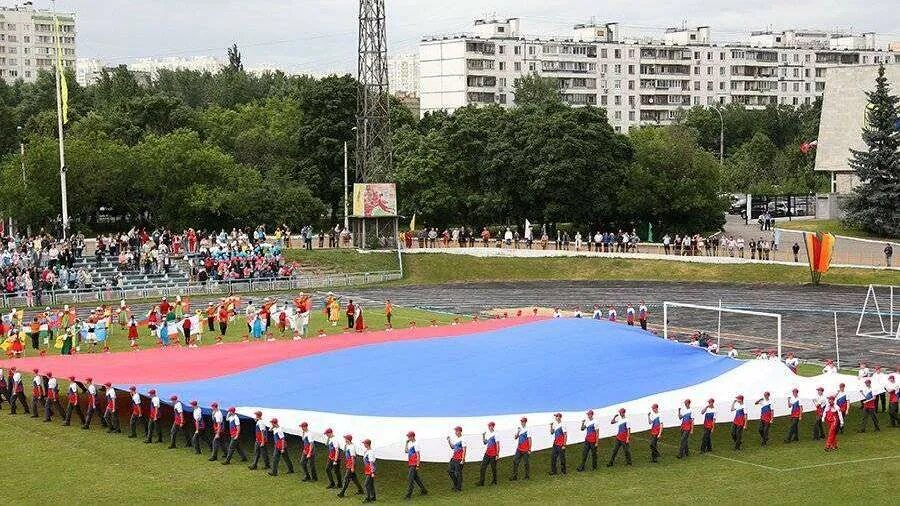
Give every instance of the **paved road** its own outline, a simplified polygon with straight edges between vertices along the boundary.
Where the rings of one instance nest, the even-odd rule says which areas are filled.
[[[854,336],[866,290],[861,287],[751,287],[739,285],[697,283],[637,282],[530,282],[513,283],[455,284],[439,286],[420,286],[359,289],[350,291],[354,297],[380,301],[390,297],[396,304],[467,314],[494,308],[539,306],[569,308],[579,305],[585,311],[597,304],[603,307],[612,303],[621,309],[627,301],[637,305],[641,299],[646,300],[651,312],[651,323],[660,324],[663,300],[715,306],[721,298],[725,307],[742,308],[783,314],[783,340],[786,351],[794,351],[801,359],[822,360],[835,357],[833,312],[837,311],[842,364],[854,364],[860,360],[893,366],[900,363],[900,342]],[[775,348],[775,321],[759,317],[725,314],[722,325],[723,343],[733,343],[738,349]],[[687,330],[700,329],[716,335],[717,323],[715,313],[681,308],[669,313],[669,325]]]

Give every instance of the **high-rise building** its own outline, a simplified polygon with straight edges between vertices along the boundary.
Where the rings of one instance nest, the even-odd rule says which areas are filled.
[[[778,33],[754,31],[748,43],[714,44],[709,27],[667,29],[660,40],[628,40],[622,37],[618,23],[575,25],[573,35],[559,38],[527,38],[521,35],[519,19],[476,20],[473,33],[461,36],[428,37],[421,40],[419,57],[421,113],[455,109],[469,105],[497,104],[504,107],[514,106],[516,81],[523,76],[534,73],[556,80],[562,99],[573,106],[595,105],[607,109],[609,120],[618,132],[646,124],[672,123],[683,108],[738,103],[750,108],[761,108],[771,104],[801,105],[810,104],[824,93],[826,71],[829,67],[881,63],[900,63],[900,53],[875,49],[873,33],[851,34],[793,30]]]
[[[40,70],[53,71],[56,61],[56,43],[54,14],[49,10],[35,10],[30,1],[14,7],[0,7],[0,79],[11,82],[21,79],[27,82],[34,82]],[[75,70],[76,50],[76,40],[75,17],[74,13],[56,13],[60,26],[60,42],[63,66]]]
[[[419,70],[418,55],[412,54],[392,56],[388,58],[388,73],[389,91],[395,94],[400,93],[417,95],[419,87]]]

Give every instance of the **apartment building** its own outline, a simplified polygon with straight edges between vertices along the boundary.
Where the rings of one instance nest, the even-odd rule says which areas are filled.
[[[417,95],[419,84],[419,72],[418,55],[414,54],[404,54],[389,57],[387,62],[388,74],[389,91],[394,94],[408,94]]]
[[[500,20],[476,20],[472,34],[423,38],[419,56],[421,112],[452,110],[472,104],[514,106],[516,80],[533,72],[556,80],[563,100],[574,106],[596,105],[607,109],[611,124],[620,132],[642,124],[668,124],[677,118],[679,111],[694,106],[740,103],[750,108],[761,108],[770,104],[807,105],[823,94],[827,67],[900,62],[900,53],[875,49],[874,34],[851,35],[809,31],[753,32],[746,43],[713,44],[709,27],[667,29],[660,40],[627,40],[621,36],[618,23],[575,25],[571,37],[542,39],[522,37],[519,18]]]
[[[54,30],[54,17],[52,12],[45,10],[35,10],[30,2],[26,2],[22,5],[13,7],[0,7],[0,79],[11,82],[21,79],[27,82],[34,82],[40,70],[53,71],[56,57],[56,38]],[[62,49],[62,60],[65,67],[74,69],[76,57],[76,40],[75,17],[73,13],[56,13],[60,26],[60,45]]]

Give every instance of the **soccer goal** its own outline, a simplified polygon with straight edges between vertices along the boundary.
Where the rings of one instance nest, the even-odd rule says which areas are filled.
[[[900,306],[900,300],[895,300],[895,296],[900,299],[900,287],[888,285],[872,285],[868,286],[866,297],[860,313],[856,332],[856,336],[884,339],[893,339],[900,340]],[[863,330],[864,321],[868,318],[870,324],[871,330]],[[872,320],[876,323],[871,325]]]
[[[779,358],[782,356],[782,314],[729,308],[725,307],[720,303],[718,306],[710,306],[666,301],[663,304],[663,337],[669,339],[670,322],[669,320],[670,308],[685,308],[695,310],[702,312],[714,312],[716,320],[716,333],[715,337],[718,346],[721,350],[722,326],[722,320],[723,314],[732,314],[768,318],[775,319],[776,329],[777,354]]]

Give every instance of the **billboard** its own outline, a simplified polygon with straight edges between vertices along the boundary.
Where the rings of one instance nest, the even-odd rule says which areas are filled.
[[[392,217],[397,216],[397,209],[396,186],[392,183],[374,183],[364,184],[356,183],[353,189],[353,216],[358,217]]]

